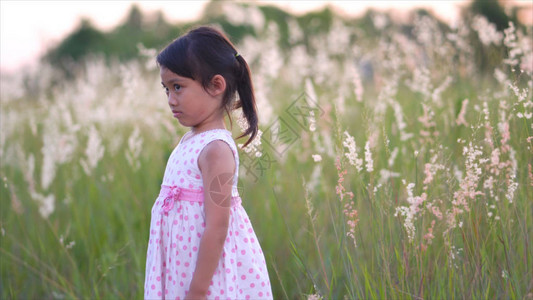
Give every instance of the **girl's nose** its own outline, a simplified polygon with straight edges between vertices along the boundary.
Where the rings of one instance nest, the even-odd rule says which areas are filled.
[[[172,93],[171,92],[168,96],[168,101],[169,105],[176,106],[178,103],[176,95]]]

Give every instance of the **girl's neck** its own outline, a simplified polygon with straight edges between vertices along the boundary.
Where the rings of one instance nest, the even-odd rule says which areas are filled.
[[[214,122],[209,124],[205,124],[200,126],[195,126],[191,127],[191,133],[195,135],[206,131],[217,129],[226,129],[226,127],[222,119],[220,122]]]
[[[226,129],[226,128],[224,120],[224,112],[221,108],[219,110],[212,112],[209,116],[199,123],[194,126],[191,127],[191,133],[196,135],[197,134],[206,131],[216,129]]]

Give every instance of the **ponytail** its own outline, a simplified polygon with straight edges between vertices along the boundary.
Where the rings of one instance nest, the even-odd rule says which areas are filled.
[[[258,121],[257,110],[250,69],[244,58],[240,54],[236,54],[235,56],[239,65],[239,73],[237,76],[237,90],[239,97],[239,101],[234,108],[242,107],[243,114],[248,124],[248,128],[237,138],[241,138],[245,136],[250,135],[249,139],[246,142],[243,147],[246,147],[256,137],[258,130]]]

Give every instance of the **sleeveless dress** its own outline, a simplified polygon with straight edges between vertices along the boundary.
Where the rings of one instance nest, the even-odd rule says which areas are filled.
[[[228,144],[234,154],[236,169],[233,180],[232,199],[227,236],[222,253],[207,293],[207,299],[272,299],[271,288],[264,256],[247,214],[242,206],[237,187],[239,162],[237,149],[230,132],[224,129],[215,129],[193,135],[191,131],[184,135],[168,160],[160,193],[151,209],[151,221],[145,272],[144,299],[182,299],[186,296],[195,269],[201,237],[205,228],[205,217],[203,203],[203,187],[202,176],[198,167],[198,157],[203,148],[212,141],[221,140]]]

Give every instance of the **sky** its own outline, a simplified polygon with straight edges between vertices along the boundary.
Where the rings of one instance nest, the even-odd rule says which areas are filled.
[[[150,12],[161,10],[169,22],[181,22],[190,21],[199,17],[208,0],[186,1],[82,1],[38,1],[0,0],[0,71],[5,72],[11,72],[21,67],[34,64],[50,45],[54,45],[76,28],[81,17],[89,18],[96,27],[102,30],[109,30],[124,20],[132,4],[136,4],[144,11]],[[309,1],[266,1],[256,0],[256,2],[276,5],[293,13],[300,14],[319,9],[329,4],[350,16],[359,16],[371,7],[378,10],[385,10],[394,9],[400,13],[416,7],[423,7],[431,10],[444,21],[453,22],[457,15],[459,7],[466,5],[467,0],[415,1]],[[514,2],[526,3],[530,4],[531,0],[514,0]]]

